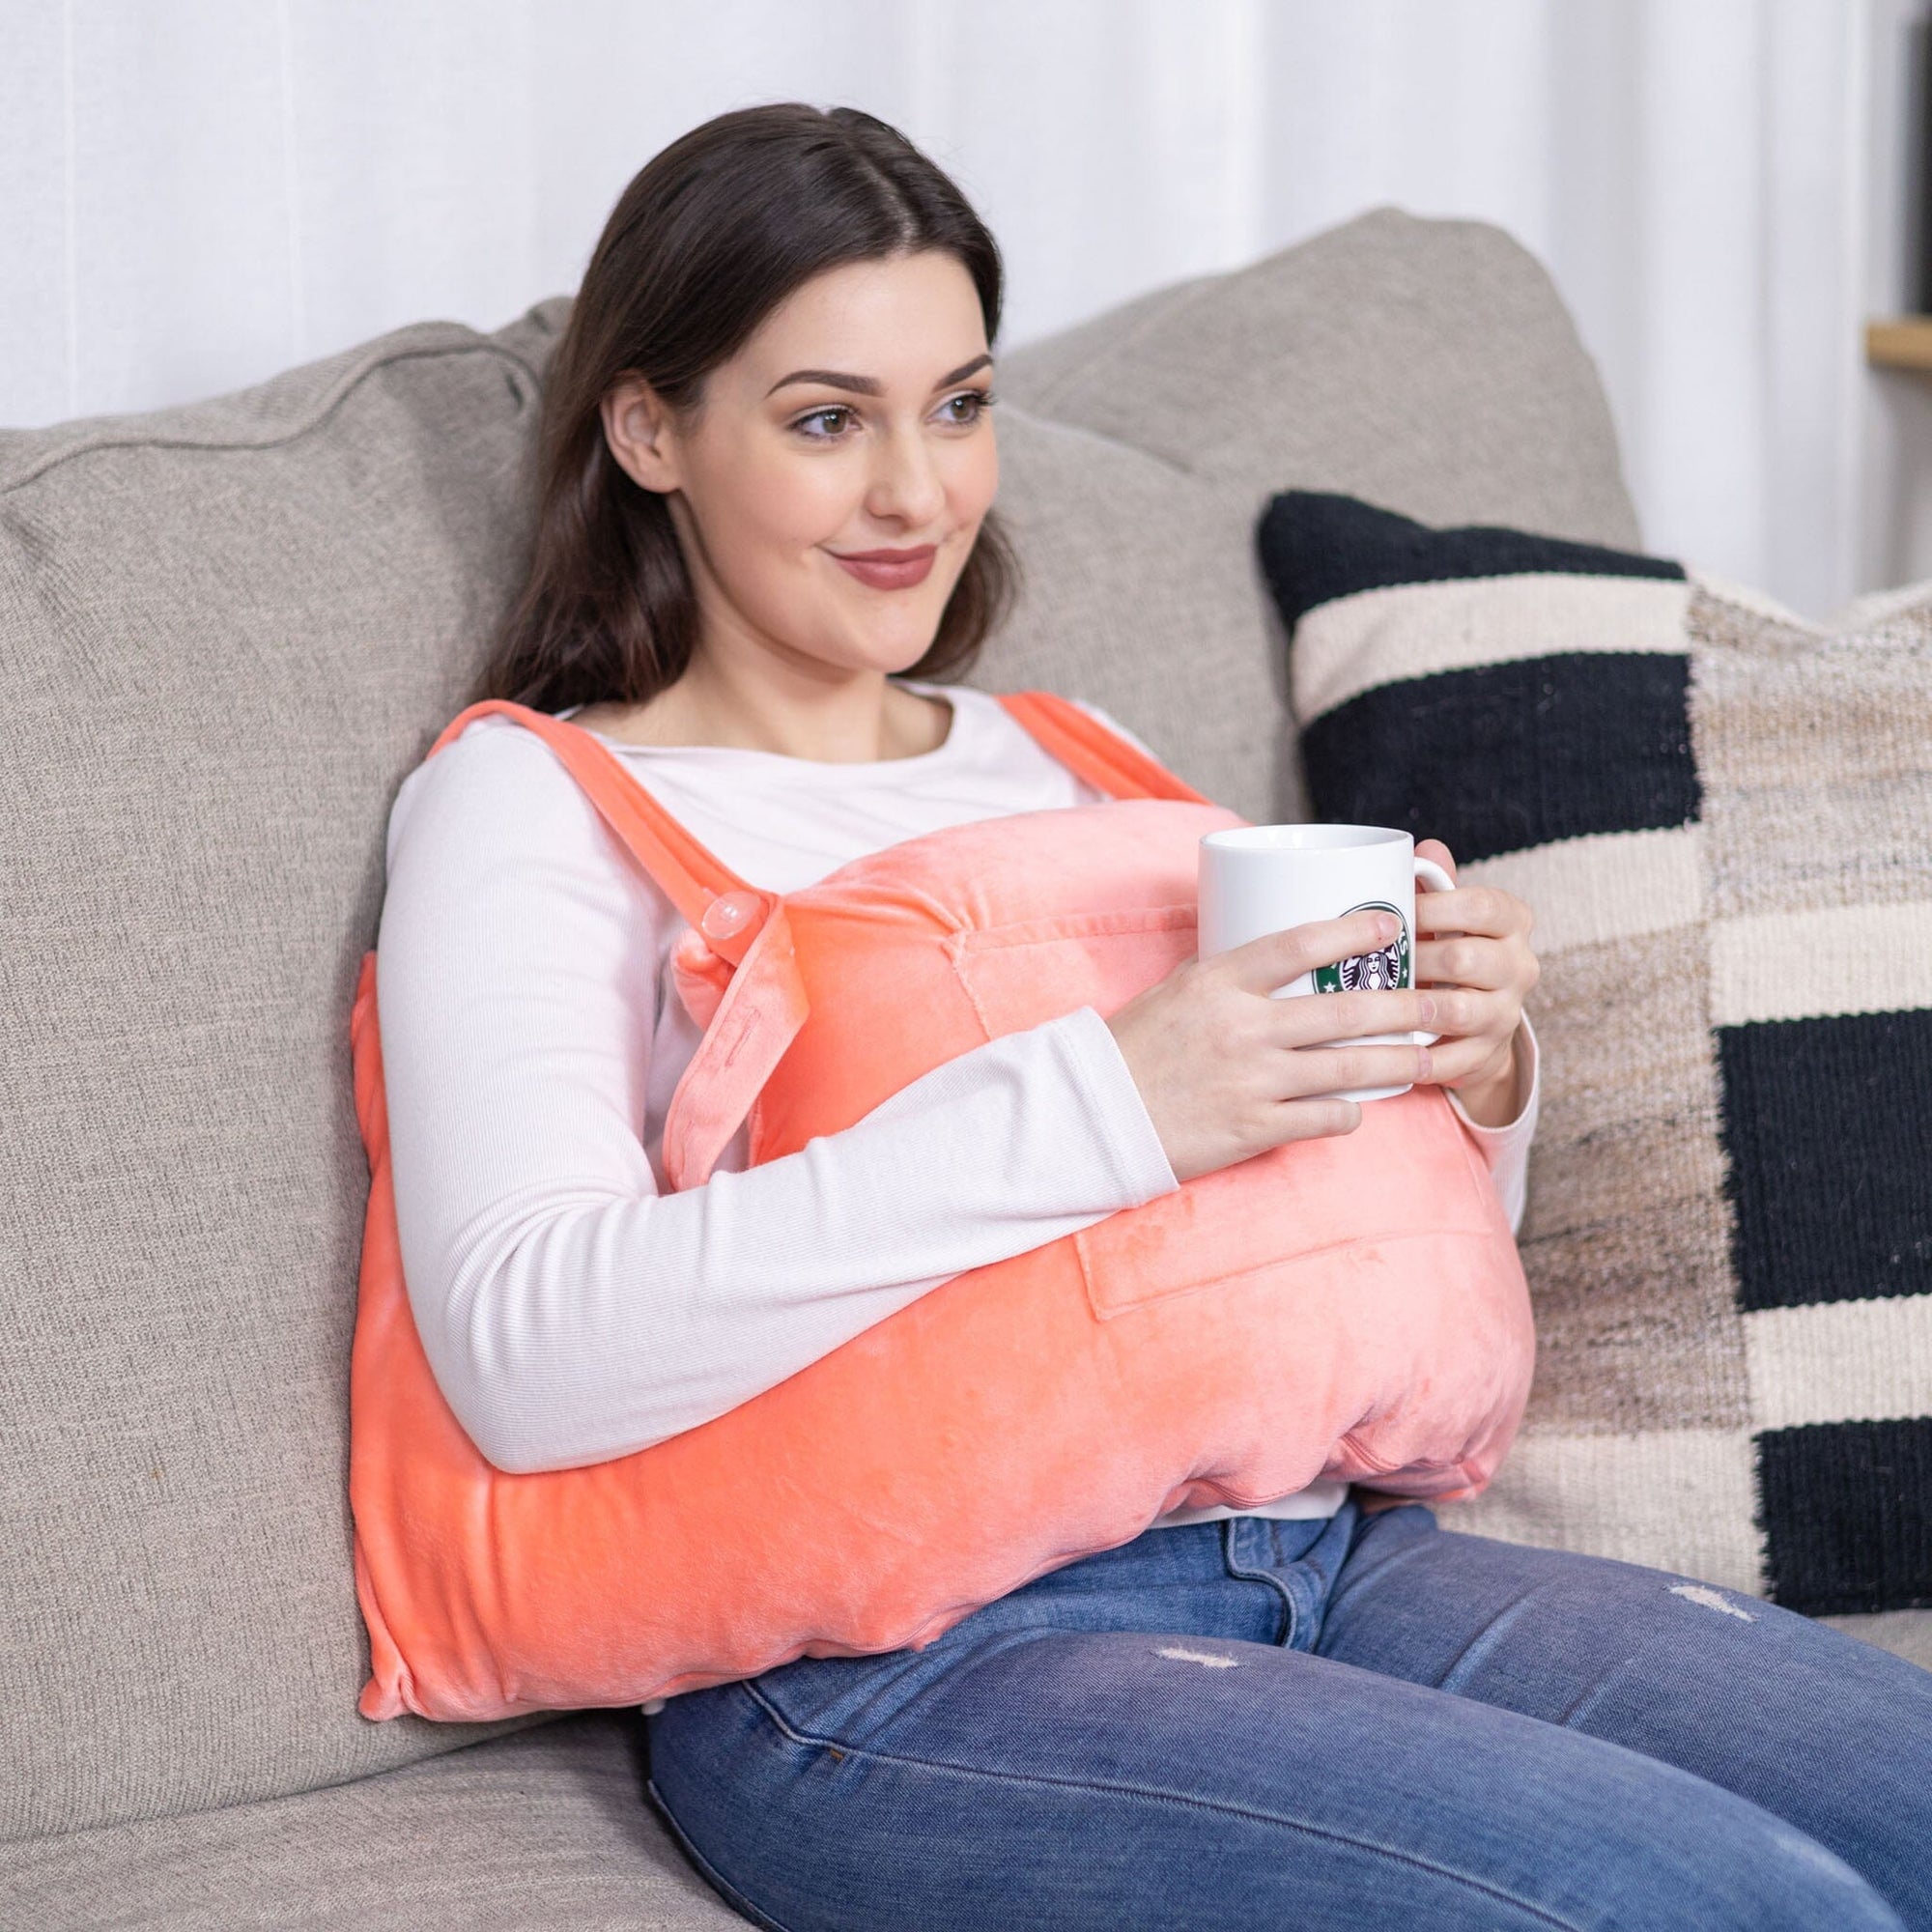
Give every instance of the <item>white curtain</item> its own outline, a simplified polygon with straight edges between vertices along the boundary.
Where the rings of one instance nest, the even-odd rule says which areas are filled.
[[[489,328],[574,282],[615,194],[653,151],[715,111],[774,98],[859,104],[896,124],[953,173],[999,236],[1011,272],[1006,342],[1025,341],[1174,278],[1236,266],[1380,202],[1500,222],[1549,266],[1604,372],[1648,543],[1820,613],[1904,568],[1913,544],[1891,499],[1910,457],[1859,352],[1863,314],[1900,302],[1902,51],[1916,0],[0,0],[0,423],[26,426],[218,394],[410,321],[447,316]]]

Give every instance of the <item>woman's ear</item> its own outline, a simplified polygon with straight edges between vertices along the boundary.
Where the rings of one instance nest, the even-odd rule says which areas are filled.
[[[669,412],[645,378],[634,375],[621,378],[606,393],[600,403],[606,440],[615,461],[641,488],[666,494],[681,487],[675,437]]]

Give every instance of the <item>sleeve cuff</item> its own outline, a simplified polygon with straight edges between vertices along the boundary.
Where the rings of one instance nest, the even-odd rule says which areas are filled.
[[[1095,1127],[1107,1140],[1129,1195],[1128,1205],[1137,1206],[1180,1187],[1133,1077],[1104,1018],[1089,1005],[1048,1023],[1063,1030],[1071,1062],[1085,1093]]]
[[[1521,1138],[1526,1140],[1533,1132],[1540,1100],[1540,1051],[1527,1013],[1522,1016],[1513,1043],[1518,1089],[1523,1099],[1514,1120],[1494,1127],[1475,1122],[1468,1114],[1456,1091],[1446,1090],[1451,1104],[1467,1132],[1480,1144],[1500,1145]]]

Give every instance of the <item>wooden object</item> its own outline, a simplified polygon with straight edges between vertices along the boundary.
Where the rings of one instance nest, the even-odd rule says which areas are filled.
[[[1932,371],[1932,316],[1907,316],[1868,321],[1865,332],[1866,360],[1874,367]]]

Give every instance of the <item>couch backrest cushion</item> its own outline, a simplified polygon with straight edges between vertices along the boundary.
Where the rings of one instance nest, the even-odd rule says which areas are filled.
[[[1033,583],[1026,603],[971,677],[991,690],[1038,683],[1099,702],[1144,737],[1172,768],[1218,801],[1255,819],[1304,817],[1307,804],[1287,708],[1286,639],[1258,565],[1253,527],[1271,493],[1289,487],[1350,492],[1431,523],[1499,524],[1624,548],[1639,538],[1598,375],[1545,270],[1502,230],[1475,222],[1423,220],[1384,208],[1233,272],[1164,288],[1077,327],[1001,355],[994,386],[1009,406],[1001,419],[1002,505],[1024,532]]]
[[[366,1172],[353,1112],[345,1015],[381,902],[384,816],[398,778],[460,703],[490,614],[505,594],[522,517],[518,474],[549,332],[528,319],[492,339],[454,325],[419,325],[215,403],[0,438],[0,724],[8,748],[0,995],[9,1103],[0,1115],[0,1200],[11,1317],[0,1332],[0,1470],[8,1547],[0,1570],[0,1838],[176,1812],[349,1779],[489,1734],[357,1716],[365,1644],[355,1608],[346,1507],[347,1378]]]
[[[0,969],[10,1103],[0,1115],[0,1225],[13,1314],[0,1332],[0,1478],[9,1532],[0,1577],[0,1840],[273,1796],[350,1778],[473,1741],[484,1729],[359,1718],[367,1652],[353,1592],[346,1491],[347,1379],[366,1172],[352,1112],[347,1020],[358,960],[376,933],[385,817],[399,782],[464,701],[527,542],[526,460],[544,360],[568,309],[557,297],[492,337],[450,324],[418,324],[228,398],[149,414],[0,434],[0,713],[11,786],[0,874],[9,925]],[[973,673],[988,689],[1041,684],[1107,704],[1191,781],[1251,817],[1292,808],[1300,790],[1283,706],[1282,653],[1254,555],[1253,522],[1269,492],[1291,482],[1362,490],[1423,515],[1505,520],[1613,543],[1634,537],[1596,378],[1540,269],[1496,231],[1380,213],[1232,275],[1182,285],[1007,359],[1002,495],[1030,580],[1025,604]]]

